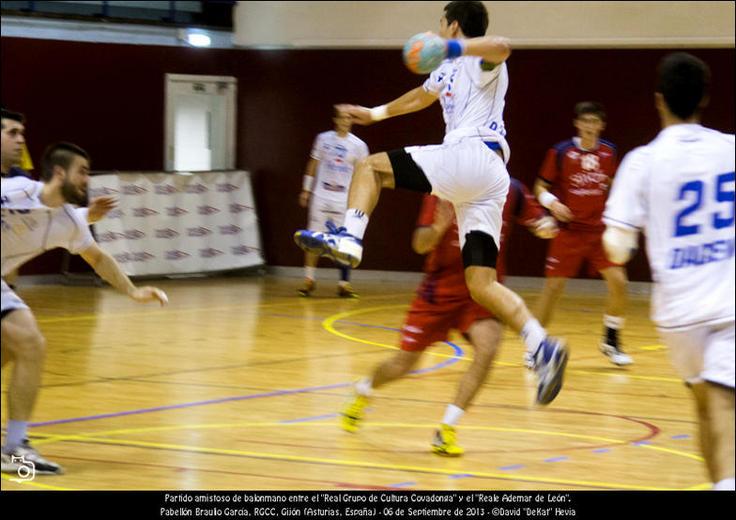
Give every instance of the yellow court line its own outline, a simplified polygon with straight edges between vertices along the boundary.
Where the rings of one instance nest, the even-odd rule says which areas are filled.
[[[206,424],[196,424],[114,430],[86,434],[64,435],[54,435],[35,442],[38,445],[66,441],[91,441],[106,444],[118,444],[143,447],[172,447],[191,450],[203,453],[226,454],[233,454],[256,457],[260,456],[274,460],[329,463],[338,465],[371,467],[378,469],[390,469],[429,472],[444,474],[452,474],[456,473],[433,468],[385,464],[376,464],[369,462],[286,455],[271,453],[251,452],[239,450],[224,450],[186,446],[151,443],[126,439],[105,439],[104,437],[124,434],[129,435],[165,431],[191,429],[229,429],[249,427],[336,427],[336,422],[312,422],[292,423],[270,422],[240,422],[236,423]],[[626,446],[628,442],[606,437],[542,430],[473,425],[466,425],[462,429],[527,434],[588,440]],[[664,488],[624,485],[612,483],[587,481],[577,481],[562,479],[550,479],[546,477],[511,476],[504,474],[471,471],[472,475],[513,480],[535,480],[553,483],[602,487],[619,489],[659,490]],[[704,458],[691,453],[663,447],[644,444],[637,447],[671,454],[702,462]],[[370,427],[413,429],[434,429],[436,424],[388,423],[371,423]],[[686,489],[699,489],[710,484],[700,484]]]
[[[72,491],[74,489],[48,485],[29,480],[27,481],[15,482],[21,485],[26,485],[43,489],[58,491]],[[2,480],[12,481],[12,477],[10,475],[2,474]]]
[[[92,436],[81,436],[68,436],[69,440],[79,440],[134,447],[188,451],[204,454],[241,456],[288,462],[302,462],[397,471],[417,472],[444,475],[456,475],[459,468],[447,469],[397,464],[389,464],[366,461],[349,460],[258,452],[217,448],[206,448],[195,446],[139,441],[124,439],[108,439]],[[633,490],[657,491],[672,489],[656,487],[583,480],[577,480],[554,478],[530,475],[517,476],[500,473],[477,471],[463,471],[472,476],[514,481],[534,481],[551,484]],[[580,437],[610,441],[610,439],[572,434],[564,434],[569,436]],[[397,426],[411,427],[433,428],[437,425],[405,425],[397,424]],[[491,427],[475,427],[481,429],[491,429]],[[554,435],[554,431],[544,433]],[[312,423],[296,423],[305,425]]]

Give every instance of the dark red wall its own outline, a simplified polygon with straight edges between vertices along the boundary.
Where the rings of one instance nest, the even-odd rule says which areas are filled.
[[[331,127],[331,104],[338,102],[351,102],[371,106],[389,101],[423,81],[403,68],[398,50],[216,50],[2,38],[2,104],[27,115],[29,148],[36,162],[46,144],[61,139],[76,142],[91,152],[95,170],[159,170],[163,169],[164,110],[164,73],[227,75],[238,77],[238,130],[237,167],[252,170],[267,262],[273,265],[300,265],[303,257],[291,239],[293,232],[305,224],[306,212],[296,204],[303,171],[314,135]],[[596,99],[607,105],[609,122],[605,137],[618,145],[621,154],[653,138],[659,129],[652,94],[656,63],[666,50],[516,50],[509,61],[510,83],[505,117],[512,153],[509,171],[530,187],[548,146],[573,135],[571,109],[581,99]],[[411,251],[409,242],[420,200],[417,194],[385,191],[366,234],[366,252],[362,266],[367,269],[420,270],[422,259]],[[375,152],[412,144],[439,143],[443,137],[443,126],[438,105],[429,110],[355,131]],[[712,66],[714,81],[710,110],[706,111],[703,124],[734,133],[734,49],[700,49],[692,51]],[[538,276],[542,273],[545,243],[517,228],[509,254],[509,274]],[[23,270],[28,273],[58,271],[58,257],[39,259]],[[628,267],[633,280],[646,280],[650,276],[642,254]]]

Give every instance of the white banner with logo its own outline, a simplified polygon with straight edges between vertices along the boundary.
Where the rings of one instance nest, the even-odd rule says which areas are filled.
[[[113,195],[119,199],[119,206],[94,226],[95,235],[102,248],[113,256],[129,276],[209,272],[244,268],[264,263],[250,176],[246,170],[189,174],[165,173],[120,173],[91,176],[89,191],[90,198],[103,195]]]

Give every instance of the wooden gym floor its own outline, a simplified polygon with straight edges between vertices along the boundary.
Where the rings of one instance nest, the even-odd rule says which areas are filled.
[[[461,337],[433,347],[423,359],[422,372],[378,390],[361,431],[352,435],[340,430],[337,415],[350,391],[350,383],[394,351],[404,314],[413,295],[414,283],[357,282],[361,300],[337,299],[332,281],[322,281],[314,298],[299,298],[294,291],[300,279],[246,277],[155,282],[169,293],[169,307],[139,306],[108,288],[57,286],[27,286],[18,291],[35,312],[49,345],[42,388],[30,431],[35,445],[46,457],[65,465],[66,473],[17,484],[3,474],[2,489],[111,490],[256,490],[305,489],[344,490],[367,489],[609,490],[704,489],[707,478],[697,447],[696,425],[690,396],[676,375],[648,317],[648,296],[632,295],[624,341],[636,364],[624,369],[613,366],[597,351],[605,294],[576,294],[568,290],[556,312],[550,331],[567,338],[572,349],[565,387],[548,408],[534,406],[534,378],[523,366],[521,341],[507,332],[491,375],[457,431],[467,454],[459,459],[444,459],[429,452],[429,442],[473,350]],[[3,371],[2,421],[6,423],[6,394],[9,371]],[[534,303],[535,291],[520,291],[528,303]]]

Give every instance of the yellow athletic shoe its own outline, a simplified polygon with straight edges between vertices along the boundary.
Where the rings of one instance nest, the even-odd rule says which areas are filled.
[[[456,431],[454,427],[445,424],[441,424],[439,429],[435,431],[435,435],[432,444],[432,451],[439,455],[451,457],[458,457],[464,454],[464,449],[457,444]]]
[[[343,430],[352,433],[356,432],[359,428],[359,422],[363,419],[364,411],[369,402],[369,399],[363,395],[355,394],[353,399],[346,405],[341,414],[342,415],[341,424]]]

